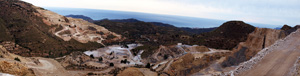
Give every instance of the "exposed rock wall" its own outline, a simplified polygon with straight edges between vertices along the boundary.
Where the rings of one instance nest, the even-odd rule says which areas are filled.
[[[271,45],[276,41],[280,39],[285,38],[286,34],[281,30],[270,29],[264,28],[256,28],[255,31],[248,35],[248,37],[246,41],[244,42],[242,42],[232,50],[233,54],[226,59],[222,64],[223,67],[227,67],[235,65],[238,65],[240,63],[248,60],[258,53],[262,49]]]

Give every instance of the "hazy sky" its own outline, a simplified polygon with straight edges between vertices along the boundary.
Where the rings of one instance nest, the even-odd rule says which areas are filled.
[[[267,24],[280,25],[287,24],[292,26],[300,24],[300,0],[23,0],[35,5],[43,7],[60,7],[79,8],[102,9],[112,10],[129,11],[162,14],[176,15],[185,16],[196,17],[216,19],[225,20],[241,20],[249,22],[262,23]]]

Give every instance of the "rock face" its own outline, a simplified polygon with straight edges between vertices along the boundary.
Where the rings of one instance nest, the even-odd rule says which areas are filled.
[[[248,35],[248,37],[246,41],[244,42],[242,42],[232,50],[233,54],[226,59],[222,64],[223,67],[227,67],[235,65],[238,65],[240,63],[248,60],[258,53],[262,49],[271,45],[276,41],[280,39],[285,38],[286,34],[282,30],[278,30],[263,28],[256,28],[255,31]]]
[[[0,72],[5,73],[14,74],[12,75],[27,76],[34,76],[33,71],[31,70],[23,64],[17,61],[11,60],[9,60],[3,59],[1,57],[0,62]]]
[[[73,51],[83,51],[95,49],[104,46],[102,45],[113,43],[114,41],[118,42],[118,40],[122,40],[120,35],[111,32],[103,27],[90,23],[81,19],[68,18],[49,11],[42,8],[36,7],[28,3],[18,0],[1,0],[0,3],[0,42],[6,41],[10,41],[25,48],[30,51],[23,51],[17,53],[23,56],[32,56],[53,57],[57,57],[65,55],[70,53]]]
[[[296,31],[299,27],[300,29],[300,25],[297,25],[293,27],[286,25],[285,25],[280,29],[285,31],[285,34],[289,34]]]
[[[284,25],[281,29],[281,30],[285,30],[284,31],[292,29],[292,27],[287,25]]]
[[[89,61],[91,61],[93,59],[89,56],[88,56],[81,52],[75,52],[71,53],[71,54],[64,57],[60,59],[57,60],[61,62],[59,63],[61,63],[63,67],[74,67],[78,66],[83,65],[82,63]]]

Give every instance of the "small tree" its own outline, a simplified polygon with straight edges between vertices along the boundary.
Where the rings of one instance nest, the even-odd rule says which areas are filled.
[[[148,64],[144,67],[149,68],[151,67],[150,63],[146,63]]]
[[[99,60],[100,63],[101,61],[102,63],[103,59],[101,56],[98,60]]]
[[[91,54],[90,57],[93,58],[94,58],[93,54]]]
[[[124,59],[124,62],[127,63],[127,59]]]
[[[21,60],[17,57],[15,58],[14,59],[14,60],[19,61]]]
[[[164,59],[168,59],[169,56],[168,55],[164,55]]]
[[[114,66],[114,64],[112,63],[110,63],[109,66]]]
[[[129,48],[129,46],[125,44],[123,44],[124,49],[125,48]]]
[[[124,63],[124,61],[122,59],[120,63]]]
[[[89,73],[87,74],[89,75],[95,75],[91,72]]]

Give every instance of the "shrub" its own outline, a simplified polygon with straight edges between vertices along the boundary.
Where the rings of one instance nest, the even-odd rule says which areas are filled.
[[[99,60],[100,63],[101,61],[102,63],[103,59],[101,56],[98,60]]]
[[[19,61],[21,61],[18,57],[16,58],[14,58],[14,60]]]
[[[112,63],[110,63],[109,66],[114,66],[114,64]]]
[[[150,64],[151,63],[146,63],[148,64],[144,67],[149,68],[151,67]]]
[[[93,58],[94,58],[93,54],[91,54],[90,57]]]

